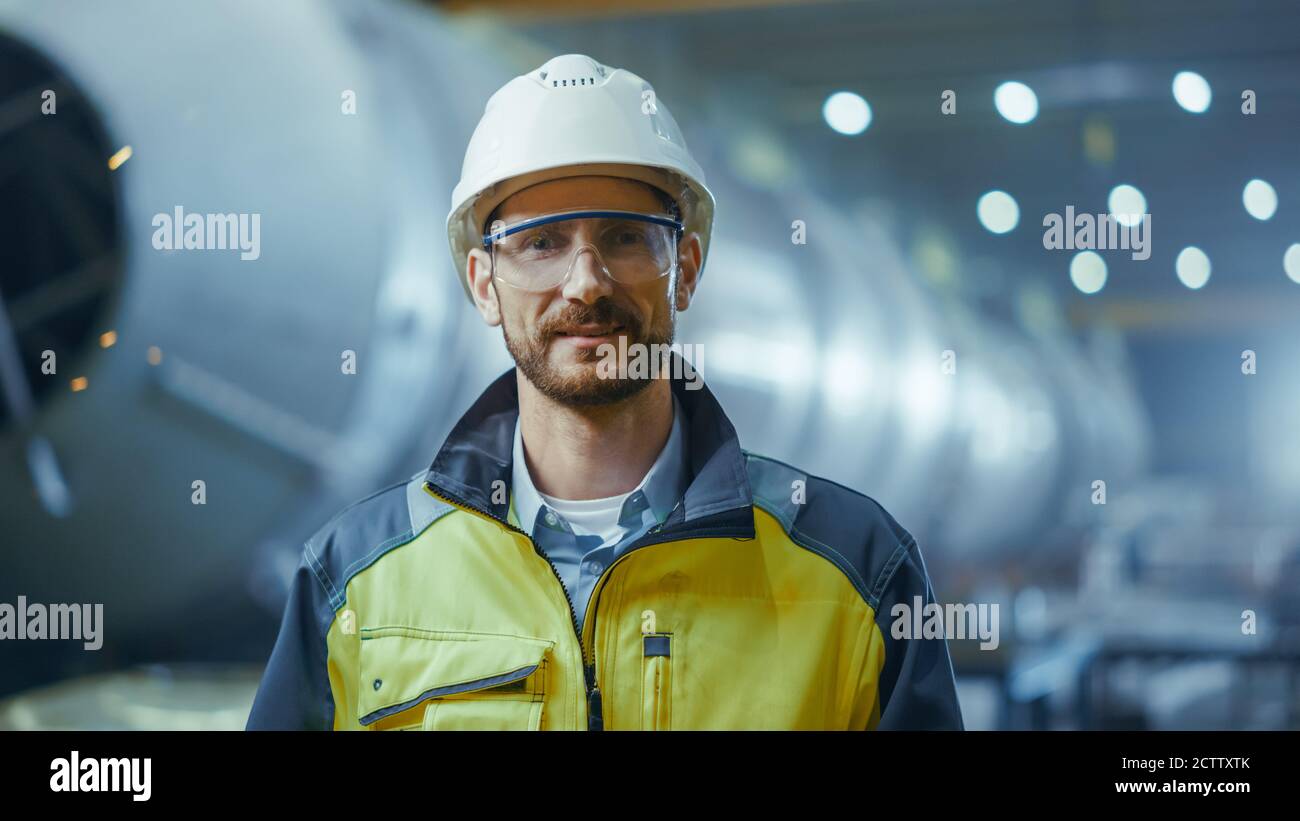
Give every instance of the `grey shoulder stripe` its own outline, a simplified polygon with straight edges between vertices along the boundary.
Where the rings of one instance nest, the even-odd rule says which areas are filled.
[[[385,554],[390,551],[411,542],[441,517],[456,510],[454,506],[440,501],[423,490],[424,471],[407,481],[404,488],[407,529],[375,545],[345,568],[341,573],[340,584],[336,587],[332,586],[330,601],[332,609],[336,611],[347,601],[347,587],[352,578],[372,565]]]
[[[787,466],[747,453],[747,467],[752,496],[757,503],[778,519],[788,531],[792,528],[799,509],[795,500],[796,482],[802,482],[805,490],[808,482],[807,474],[794,470]]]
[[[872,590],[873,597],[878,601],[883,598],[886,590],[893,579],[899,567],[903,564],[912,548],[916,545],[915,539],[909,536],[897,546],[894,552],[882,568],[875,581]]]
[[[428,471],[422,470],[410,478],[406,485],[406,493],[412,536],[417,536],[437,519],[456,508],[434,497],[422,488]]]

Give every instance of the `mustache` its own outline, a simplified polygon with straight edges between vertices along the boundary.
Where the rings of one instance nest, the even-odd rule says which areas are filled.
[[[627,333],[633,338],[639,338],[641,331],[641,322],[639,317],[627,309],[607,299],[602,299],[591,305],[569,305],[560,313],[544,321],[538,329],[538,337],[548,338],[563,332],[565,328],[581,325],[622,325]]]

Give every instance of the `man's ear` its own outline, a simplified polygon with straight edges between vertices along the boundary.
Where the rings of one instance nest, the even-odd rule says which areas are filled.
[[[703,252],[698,232],[691,232],[685,236],[679,245],[679,271],[675,298],[677,311],[683,311],[688,308],[701,276],[701,267]]]
[[[467,263],[467,279],[475,305],[487,325],[496,326],[501,324],[501,312],[496,291],[491,284],[491,261],[485,250],[474,248],[468,252]]]

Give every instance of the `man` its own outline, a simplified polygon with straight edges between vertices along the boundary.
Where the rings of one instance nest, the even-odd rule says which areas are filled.
[[[629,369],[630,352],[672,343],[677,311],[687,309],[700,283],[712,224],[713,199],[672,118],[643,79],[580,55],[563,55],[506,85],[491,98],[470,143],[447,223],[461,284],[487,324],[499,327],[517,366],[493,383],[457,424],[427,470],[347,507],[307,541],[275,647],[248,721],[248,728],[420,729],[789,729],[963,728],[945,641],[893,637],[891,608],[935,602],[916,541],[871,498],[743,449],[719,404],[693,369],[674,353],[671,368],[649,374]]]

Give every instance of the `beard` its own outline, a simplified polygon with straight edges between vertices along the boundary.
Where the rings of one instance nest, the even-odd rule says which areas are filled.
[[[503,320],[502,331],[506,346],[520,371],[539,392],[558,403],[574,406],[593,406],[613,404],[633,397],[649,386],[654,376],[636,378],[626,375],[602,375],[599,365],[603,358],[596,348],[575,349],[575,362],[557,366],[550,359],[552,344],[564,327],[583,324],[623,325],[617,335],[626,335],[628,350],[634,345],[671,344],[674,334],[674,313],[672,299],[667,299],[667,310],[660,315],[666,318],[659,324],[644,330],[641,318],[608,298],[602,298],[591,305],[567,305],[563,311],[542,321],[531,335],[521,337],[512,335],[507,329],[507,322]],[[628,368],[621,368],[617,374],[627,374]]]

